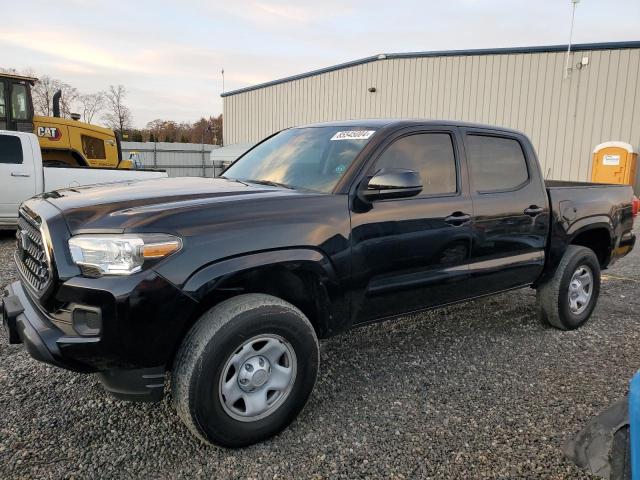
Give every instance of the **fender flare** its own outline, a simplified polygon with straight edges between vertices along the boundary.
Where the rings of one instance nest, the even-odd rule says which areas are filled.
[[[297,265],[313,271],[319,275],[322,281],[335,285],[339,284],[338,277],[328,257],[319,251],[311,248],[290,248],[250,253],[219,260],[202,268],[194,273],[184,284],[183,290],[197,301],[203,299],[206,295],[220,287],[226,279],[235,274],[261,267],[280,265]]]
[[[612,219],[606,215],[597,215],[599,216],[588,217],[577,221],[573,224],[571,226],[567,232],[567,239],[569,244],[579,235],[587,231],[597,229],[605,229],[607,230],[612,241],[615,237]]]
[[[551,239],[551,248],[548,255],[543,272],[540,277],[534,284],[534,286],[547,281],[553,276],[566,250],[579,235],[592,230],[601,229],[605,229],[609,234],[612,250],[614,247],[613,243],[615,239],[614,231],[611,218],[606,215],[598,215],[581,219],[573,224],[560,238],[556,237]]]

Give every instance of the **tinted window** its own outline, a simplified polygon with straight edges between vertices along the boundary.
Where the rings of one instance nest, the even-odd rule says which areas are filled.
[[[224,172],[224,177],[259,183],[276,183],[291,187],[324,192],[330,192],[335,186],[358,154],[374,134],[375,130],[368,128],[357,129],[348,127],[305,127],[285,130],[264,141],[242,157]]]
[[[508,190],[517,187],[527,181],[528,175],[526,161],[520,143],[513,139],[489,136],[475,135],[467,135],[467,153],[471,170],[471,177],[475,190],[480,191]]]
[[[23,153],[20,139],[16,136],[6,135],[0,135],[0,164],[21,164],[23,161]]]
[[[29,116],[28,105],[27,89],[25,85],[17,84],[13,84],[11,91],[11,102],[12,118],[15,120],[28,120]]]
[[[382,155],[376,162],[375,171],[384,168],[405,168],[420,172],[423,186],[422,195],[428,195],[452,193],[457,191],[455,159],[451,136],[445,133],[427,133],[412,135],[400,138],[384,151]]]
[[[82,135],[81,138],[82,143],[83,151],[86,157],[90,159],[106,159],[104,141],[100,139],[93,137]]]
[[[3,117],[2,118],[6,117],[6,110],[5,89],[5,83],[2,81],[0,81],[0,117]]]

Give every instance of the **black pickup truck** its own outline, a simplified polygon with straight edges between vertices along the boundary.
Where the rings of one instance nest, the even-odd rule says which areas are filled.
[[[480,125],[414,120],[364,120],[311,125],[278,132],[254,147],[217,178],[174,178],[61,190],[41,195],[21,205],[15,259],[22,280],[5,287],[2,311],[10,343],[22,343],[35,359],[79,372],[98,373],[106,389],[121,399],[160,400],[169,371],[173,401],[182,420],[203,440],[237,448],[266,438],[286,427],[303,408],[313,388],[319,368],[318,340],[366,323],[523,287],[537,288],[540,319],[559,329],[576,329],[590,318],[599,294],[600,271],[630,251],[635,243],[633,190],[627,186],[543,181],[532,143],[520,132]]]

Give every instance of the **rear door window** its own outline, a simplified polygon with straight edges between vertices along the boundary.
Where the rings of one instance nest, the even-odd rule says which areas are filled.
[[[0,135],[0,164],[23,164],[23,152],[20,138],[13,135]]]
[[[467,155],[471,172],[471,180],[474,189],[479,192],[494,192],[514,190],[525,184],[529,177],[526,160],[520,142],[512,138],[474,134],[467,134],[466,139]]]

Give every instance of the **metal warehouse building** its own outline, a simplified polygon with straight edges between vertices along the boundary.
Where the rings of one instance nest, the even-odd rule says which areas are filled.
[[[640,147],[640,41],[573,45],[569,60],[570,68],[565,78],[566,45],[476,50],[383,54],[229,92],[224,94],[224,144],[255,142],[280,129],[314,122],[363,118],[402,117],[461,120],[509,127],[524,131],[535,143],[546,178],[573,180],[589,180],[592,151],[597,144],[611,140],[628,142],[636,148]]]

